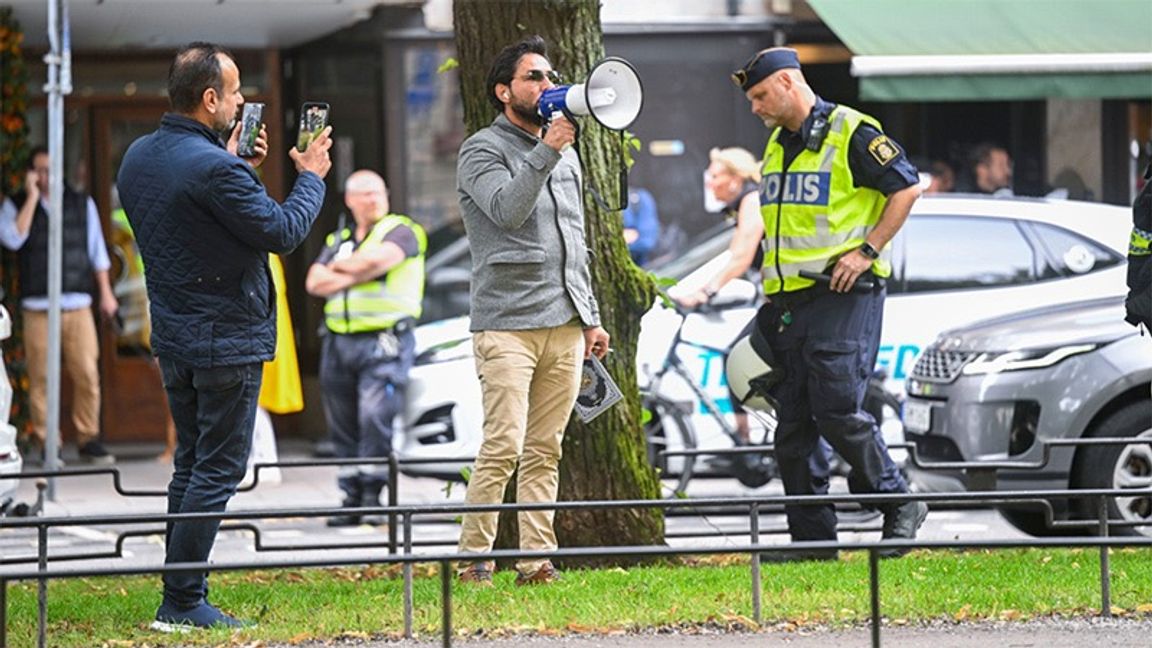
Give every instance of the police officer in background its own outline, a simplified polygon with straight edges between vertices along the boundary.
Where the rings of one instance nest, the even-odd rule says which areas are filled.
[[[305,288],[310,295],[325,298],[325,335],[319,372],[326,418],[338,458],[387,458],[391,452],[393,418],[401,411],[408,374],[414,360],[414,321],[420,316],[423,295],[426,237],[423,229],[405,216],[390,213],[385,181],[375,172],[360,169],[349,176],[345,184],[345,202],[354,220],[353,228],[345,227],[342,219],[336,231],[329,235],[324,249],[309,270]],[[389,478],[385,465],[342,466],[337,482],[344,494],[343,506],[350,508],[380,506],[380,495]],[[363,523],[378,523],[382,520],[350,513],[328,519],[328,526],[353,526]]]
[[[1128,260],[1127,284],[1130,289],[1126,301],[1126,320],[1134,326],[1143,326],[1147,331],[1152,331],[1152,163],[1144,171],[1144,186],[1135,199],[1133,205],[1133,229],[1131,233]]]
[[[782,481],[789,496],[827,492],[827,481],[814,479],[807,459],[823,436],[852,467],[848,485],[855,493],[906,493],[909,488],[876,431],[877,422],[861,407],[867,383],[878,351],[885,294],[882,280],[891,273],[887,245],[905,221],[919,193],[917,172],[899,145],[883,134],[878,121],[853,109],[821,100],[806,83],[795,49],[773,48],[761,51],[731,75],[771,133],[764,155],[761,207],[768,244],[762,270],[767,302],[757,314],[757,326],[767,341],[784,379],[772,389],[779,406],[775,445]],[[786,506],[790,534],[795,541],[835,540],[836,518],[833,505]],[[883,505],[883,538],[913,538],[928,513],[922,502]],[[836,551],[808,551],[779,556],[785,559],[836,560]],[[831,276],[824,284],[801,276],[802,271]],[[858,278],[872,282],[872,290],[855,287]],[[905,552],[891,549],[884,555],[897,557]]]

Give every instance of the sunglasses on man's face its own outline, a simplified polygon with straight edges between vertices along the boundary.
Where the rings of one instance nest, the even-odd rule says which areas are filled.
[[[538,69],[531,69],[522,78],[522,80],[532,82],[541,82],[547,79],[554,84],[560,84],[562,80],[561,74],[554,70],[550,70],[546,71]]]

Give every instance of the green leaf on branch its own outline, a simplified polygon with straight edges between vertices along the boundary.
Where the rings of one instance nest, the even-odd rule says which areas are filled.
[[[438,68],[436,73],[442,74],[449,71],[459,68],[459,61],[454,57],[448,57]]]
[[[621,142],[622,152],[627,168],[631,169],[635,162],[633,155],[633,151],[641,151],[641,141],[635,134],[629,131],[623,131]]]

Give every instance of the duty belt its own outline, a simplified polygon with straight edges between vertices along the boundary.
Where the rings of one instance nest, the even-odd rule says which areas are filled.
[[[794,291],[774,293],[766,296],[766,301],[790,311],[807,304],[831,292],[826,285],[817,284],[806,288]],[[884,279],[874,276],[871,271],[862,274],[860,278],[872,281],[874,285],[873,291],[877,292],[883,289],[886,284]]]
[[[407,317],[394,323],[391,327],[346,333],[337,333],[328,329],[327,325],[322,321],[319,327],[319,334],[324,335],[329,334],[351,336],[370,335],[374,336],[383,333],[390,332],[396,335],[401,335],[414,328],[416,323],[415,318]]]
[[[779,292],[766,296],[766,301],[771,304],[779,306],[786,310],[790,311],[813,301],[817,298],[829,292],[824,288],[810,287],[801,290],[786,292]]]

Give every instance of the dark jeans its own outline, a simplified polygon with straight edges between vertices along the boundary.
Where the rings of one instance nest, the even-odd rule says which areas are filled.
[[[319,374],[326,419],[338,458],[387,458],[392,452],[393,421],[403,406],[403,388],[414,359],[414,335],[410,329],[398,335],[398,353],[393,357],[382,350],[375,333],[367,333],[346,335],[329,333],[324,340]],[[337,484],[345,494],[345,503],[350,506],[377,505],[381,491],[387,483],[389,474],[387,465],[341,466]]]
[[[813,473],[810,458],[822,437],[852,466],[848,484],[853,493],[907,492],[907,483],[890,457],[874,418],[861,408],[877,352],[885,297],[883,289],[875,292],[841,294],[824,292],[811,300],[788,307],[768,302],[757,315],[757,325],[761,327],[786,378],[772,390],[781,405],[779,425],[775,433],[775,446],[782,480],[788,495],[827,493],[827,477]],[[823,540],[835,538],[836,516],[833,505],[785,506],[790,532],[794,540]],[[791,324],[781,327],[781,317],[785,309],[791,313]]]
[[[222,512],[244,476],[253,433],[255,415],[262,377],[262,363],[208,368],[197,368],[161,357],[159,363],[177,435],[173,476],[168,488],[168,513]],[[217,519],[168,523],[166,542],[166,563],[206,562],[211,552],[220,523]],[[164,602],[182,609],[192,608],[204,601],[207,595],[206,572],[164,574]]]

